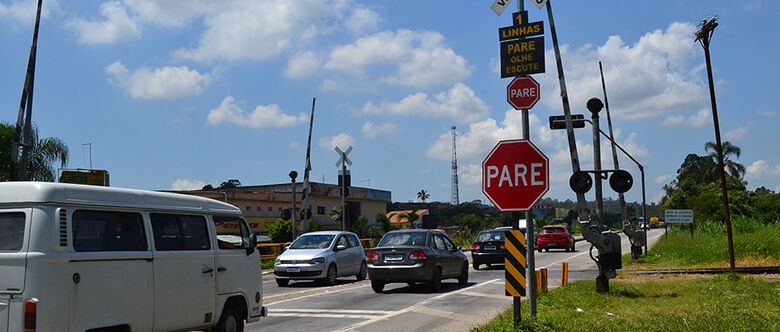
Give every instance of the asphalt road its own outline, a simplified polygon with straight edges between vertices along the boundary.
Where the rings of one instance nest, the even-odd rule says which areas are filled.
[[[431,293],[423,283],[411,286],[402,283],[386,285],[384,293],[378,294],[373,292],[368,281],[359,282],[353,277],[339,279],[337,285],[328,287],[309,282],[293,282],[287,287],[278,287],[270,274],[263,275],[264,303],[269,309],[269,316],[247,326],[246,331],[365,331],[375,332],[390,331],[467,331],[471,328],[488,322],[512,305],[512,298],[504,295],[504,272],[503,265],[487,268],[483,265],[477,272],[470,267],[468,285],[460,286],[455,279],[443,280],[441,292]],[[597,275],[596,264],[589,258],[590,243],[579,241],[575,253],[558,250],[540,253],[535,251],[536,268],[548,268],[548,288],[559,287],[562,262],[569,262],[569,281],[584,279],[594,279]],[[663,233],[663,229],[655,229],[648,232],[648,242],[651,247]],[[621,234],[623,253],[630,252],[627,238]]]

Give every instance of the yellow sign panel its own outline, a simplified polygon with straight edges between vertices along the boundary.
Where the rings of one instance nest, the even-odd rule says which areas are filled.
[[[526,271],[526,246],[525,248],[526,239],[521,230],[512,230],[505,233],[504,245],[506,249],[505,256],[505,295],[510,296],[517,297],[526,295],[526,281],[525,277]]]
[[[109,172],[105,170],[83,170],[69,171],[63,170],[58,181],[61,183],[67,183],[91,185],[106,186],[110,186],[109,176]]]

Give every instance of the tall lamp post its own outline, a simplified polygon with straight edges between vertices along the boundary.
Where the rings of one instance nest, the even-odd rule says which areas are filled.
[[[294,170],[289,173],[289,176],[291,179],[292,205],[292,209],[291,213],[292,217],[292,240],[295,240],[297,234],[296,229],[296,183],[295,181],[297,177],[298,173]]]
[[[724,165],[716,101],[712,73],[712,69],[709,49],[710,41],[715,29],[718,25],[716,16],[712,18],[703,20],[700,25],[700,29],[696,33],[696,39],[702,46],[704,50],[707,70],[710,96],[711,100],[716,141],[718,164],[724,208],[724,212],[727,229],[730,265],[730,269],[733,274],[735,268],[735,264],[733,244],[727,188],[726,178],[724,170]]]

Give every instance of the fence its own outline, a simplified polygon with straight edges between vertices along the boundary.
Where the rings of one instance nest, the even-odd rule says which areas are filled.
[[[258,243],[257,247],[260,253],[261,260],[273,260],[281,254],[286,243]],[[360,240],[361,244],[365,249],[363,250],[367,251],[374,247],[374,240],[371,238],[364,238]]]

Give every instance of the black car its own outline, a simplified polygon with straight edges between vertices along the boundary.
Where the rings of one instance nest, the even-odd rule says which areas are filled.
[[[456,246],[443,231],[426,229],[416,230],[402,230],[387,232],[376,248],[371,249],[366,256],[368,267],[369,277],[374,292],[381,292],[387,283],[405,282],[411,285],[417,282],[428,282],[434,292],[441,289],[441,279],[456,278],[460,284],[466,284],[468,280],[468,259],[460,250],[460,246]]]
[[[476,239],[471,248],[472,260],[472,265],[475,270],[478,270],[480,265],[485,264],[489,267],[493,264],[503,264],[505,252],[504,243],[504,239],[506,230],[500,229],[496,229],[492,230],[486,230],[481,232],[477,235]]]

